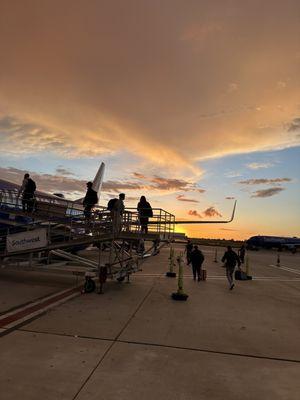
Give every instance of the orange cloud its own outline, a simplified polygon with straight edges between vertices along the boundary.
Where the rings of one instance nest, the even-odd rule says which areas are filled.
[[[201,214],[198,213],[197,210],[189,210],[188,213],[188,215],[193,216],[200,218],[202,218]]]
[[[203,215],[207,217],[213,217],[217,216],[218,217],[222,217],[222,214],[221,214],[215,209],[216,208],[212,206],[203,211]]]
[[[162,166],[171,165],[174,170],[189,167],[195,174],[199,172],[195,160],[260,150],[278,149],[299,145],[299,62],[297,51],[300,34],[297,2],[283,3],[277,2],[270,15],[269,8],[258,9],[256,2],[219,2],[216,16],[214,3],[193,2],[193,7],[167,0],[163,7],[149,7],[148,2],[139,2],[139,20],[129,7],[121,7],[113,2],[95,1],[88,6],[80,1],[70,8],[70,1],[61,0],[58,8],[51,0],[40,2],[6,2],[1,8],[0,23],[1,71],[1,87],[0,102],[4,124],[8,117],[13,119],[8,125],[1,128],[1,149],[12,154],[48,151],[68,157],[89,157],[121,150],[129,151]]]

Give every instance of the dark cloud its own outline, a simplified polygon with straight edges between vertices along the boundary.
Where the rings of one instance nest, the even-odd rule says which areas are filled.
[[[201,214],[196,211],[198,210],[189,210],[188,213],[188,215],[195,217],[202,218]]]
[[[152,182],[154,187],[161,190],[181,190],[186,191],[190,189],[192,185],[188,181],[180,179],[165,178],[157,176],[153,176],[155,177],[149,179],[150,182]]]
[[[32,177],[36,182],[38,190],[47,192],[52,193],[56,192],[71,193],[84,193],[86,189],[86,180],[81,180],[74,178],[64,176],[60,175],[42,174],[36,173],[30,171],[9,167],[7,168],[0,168],[0,175],[3,179],[11,181],[18,184],[22,182],[23,177],[26,172],[29,172]]]
[[[203,215],[207,217],[216,217],[214,216],[222,217],[222,215],[215,209],[216,208],[212,206],[203,211]]]
[[[185,197],[185,195],[179,195],[177,197],[176,195],[176,199],[179,201],[186,202],[196,203],[199,203],[199,201],[197,200]]]
[[[11,167],[6,168],[0,168],[0,176],[4,179],[17,183],[21,182],[25,173],[29,172],[36,181],[39,190],[46,191],[51,193],[56,192],[69,192],[84,193],[86,189],[86,180],[82,180],[72,177],[72,172],[60,167],[56,171],[61,173],[55,175],[47,174],[41,174],[15,168]],[[144,184],[137,181],[125,180],[110,180],[103,182],[102,188],[104,192],[111,193],[117,193],[125,191],[163,191],[167,192],[180,190],[184,191],[193,190],[194,185],[185,180],[173,179],[169,179],[156,176],[148,179]]]
[[[58,166],[56,169],[56,173],[59,175],[70,176],[74,175],[74,173],[68,170],[61,166]]]
[[[300,118],[295,118],[290,125],[288,129],[288,131],[292,132],[296,131],[300,131]]]
[[[234,197],[228,196],[226,197],[225,198],[225,199],[230,200],[232,200],[236,198]]]
[[[196,184],[192,182],[183,179],[167,178],[156,175],[152,176],[147,176],[140,173],[134,172],[133,175],[136,178],[144,182],[139,184],[140,186],[150,190],[154,189],[158,190],[167,191],[194,191],[199,193],[203,193],[206,191],[202,188],[198,188]]]
[[[262,190],[258,190],[253,193],[251,197],[256,198],[265,198],[273,196],[280,193],[281,191],[286,190],[282,187],[275,187],[271,188]]]
[[[278,183],[289,182],[293,180],[290,178],[277,178],[269,179],[265,178],[261,178],[259,179],[251,179],[240,181],[239,182],[240,184],[249,185],[267,184],[271,184]]]
[[[145,189],[145,186],[140,185],[135,182],[127,181],[119,181],[109,180],[104,182],[103,183],[103,190],[107,192],[117,192],[127,190],[141,190]]]

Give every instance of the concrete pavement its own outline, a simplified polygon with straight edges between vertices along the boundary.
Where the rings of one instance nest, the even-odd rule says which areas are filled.
[[[298,399],[300,390],[299,306],[300,302],[300,255],[282,254],[282,266],[286,265],[289,270],[270,267],[276,257],[276,251],[249,253],[251,272],[258,280],[237,283],[233,292],[229,291],[220,262],[214,263],[214,248],[204,247],[205,267],[208,272],[208,281],[199,283],[192,280],[189,267],[185,267],[185,291],[190,295],[187,302],[174,302],[169,296],[176,288],[176,279],[164,277],[168,264],[168,249],[163,249],[159,255],[146,261],[142,271],[134,275],[130,284],[109,282],[106,286],[104,295],[93,294],[80,296],[59,306],[20,328],[0,338],[0,376],[1,396],[4,400],[17,398],[32,399],[115,399],[182,399],[186,400],[203,399]],[[182,251],[182,247],[176,245],[176,251]],[[223,252],[219,248],[218,257]]]

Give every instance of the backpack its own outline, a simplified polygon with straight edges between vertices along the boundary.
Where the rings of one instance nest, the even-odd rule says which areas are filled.
[[[107,206],[107,210],[112,211],[114,208],[114,206],[117,200],[118,202],[118,199],[116,198],[112,198],[114,199],[110,199],[108,202]]]
[[[34,181],[30,178],[28,180],[24,191],[28,193],[34,193],[36,189],[36,185]]]

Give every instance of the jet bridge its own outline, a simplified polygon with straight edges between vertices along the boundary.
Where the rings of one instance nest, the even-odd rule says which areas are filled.
[[[94,289],[96,283],[90,278],[98,276],[101,290],[106,279],[115,279],[122,281],[138,270],[143,261],[159,252],[159,248],[173,239],[175,216],[162,209],[154,207],[148,234],[142,233],[137,209],[125,209],[118,229],[114,226],[110,212],[103,207],[96,206],[89,221],[84,217],[82,205],[77,204],[58,198],[37,196],[33,212],[23,212],[21,203],[15,191],[11,193],[0,194],[0,223],[2,227],[0,234],[0,264],[2,268],[11,268],[49,271],[63,271],[86,277],[85,290],[90,291]],[[93,253],[96,259],[91,259],[84,249],[92,246],[98,249]]]

